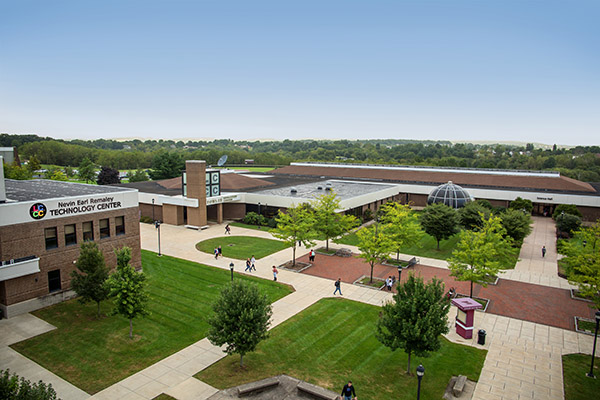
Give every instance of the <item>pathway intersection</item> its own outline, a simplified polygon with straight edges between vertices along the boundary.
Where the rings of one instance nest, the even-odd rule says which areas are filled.
[[[472,399],[494,399],[564,399],[561,354],[578,353],[592,354],[593,337],[572,331],[489,313],[476,313],[475,330],[483,329],[487,330],[486,347],[488,353]],[[6,366],[5,355],[12,351],[11,365],[26,364],[10,369],[31,380],[43,380],[52,383],[64,400],[103,399],[151,399],[164,392],[180,400],[207,398],[218,390],[192,377],[198,372],[222,358],[224,354],[220,349],[203,339],[94,395],[90,396],[7,347],[12,342],[0,341],[1,368]],[[556,276],[556,254],[554,244],[554,228],[550,219],[534,218],[534,231],[524,242],[519,261],[514,271],[505,272],[501,278],[557,288],[569,288],[570,284]],[[214,225],[204,231],[196,231],[174,226],[162,225],[161,230],[161,253],[168,255],[226,269],[232,261],[236,272],[243,272],[243,261],[224,258],[217,260],[210,254],[201,253],[195,249],[195,243],[209,238],[223,236],[223,226]],[[296,291],[273,304],[273,327],[325,297],[331,297],[333,292],[333,280],[285,270],[280,270],[278,281],[292,285]],[[379,306],[392,297],[390,293],[343,283],[342,290],[345,298]],[[272,279],[271,266],[282,264],[291,259],[292,249],[287,249],[257,261],[257,271],[251,274],[267,279]],[[53,328],[31,315],[25,315],[19,331],[26,331],[28,338]],[[157,251],[157,234],[153,225],[141,224],[142,249]],[[232,227],[232,234],[270,238],[269,232]],[[449,340],[477,347],[476,338],[467,341],[455,334],[453,327],[447,336]],[[421,258],[421,263],[443,269],[448,268],[444,261]],[[0,321],[0,333],[13,335],[16,330],[4,321]],[[545,258],[541,257],[541,245],[546,245],[548,252]],[[454,306],[450,312],[450,321],[456,314]],[[29,333],[29,326],[38,326],[36,331]],[[40,369],[46,372],[40,375]]]

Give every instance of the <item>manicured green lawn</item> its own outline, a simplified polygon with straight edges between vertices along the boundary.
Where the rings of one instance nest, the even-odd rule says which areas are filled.
[[[205,337],[208,329],[207,317],[211,311],[210,304],[216,299],[222,288],[230,283],[230,272],[167,256],[157,257],[155,253],[142,251],[142,265],[148,279],[149,304],[150,316],[133,320],[134,340],[128,338],[128,320],[119,316],[109,316],[112,305],[109,301],[103,303],[102,308],[103,317],[98,321],[95,316],[96,304],[81,305],[76,299],[34,312],[35,315],[56,326],[58,329],[13,345],[14,349],[87,392],[93,394]],[[236,274],[235,278],[256,283],[272,302],[292,292],[289,287],[270,281]]]
[[[375,325],[380,308],[362,303],[339,299],[324,299],[272,330],[271,337],[260,344],[256,352],[244,356],[245,369],[241,370],[239,366],[239,355],[229,356],[196,375],[198,379],[218,388],[226,388],[284,373],[340,393],[343,385],[349,380],[353,380],[359,399],[416,399],[417,381],[414,370],[421,362],[426,369],[422,384],[421,399],[440,399],[452,375],[464,374],[473,380],[478,380],[487,351],[451,343],[443,338],[441,350],[427,358],[412,356],[412,376],[405,375],[407,355],[399,350],[393,352],[386,348],[374,337]]]
[[[585,375],[590,371],[591,359],[591,355],[577,354],[562,355],[563,367],[563,377],[565,393],[565,400],[586,400],[598,398],[600,390],[600,357],[596,357],[594,364],[594,373],[596,379],[590,378]]]
[[[256,259],[260,259],[264,257],[282,250],[288,247],[285,243],[277,240],[245,236],[224,236],[226,237],[211,238],[196,244],[196,248],[200,251],[214,255],[214,249],[220,245],[222,249],[223,256],[236,259],[245,260],[253,255]]]
[[[232,222],[230,223],[231,227],[238,227],[248,229],[259,230],[267,232],[271,229],[267,226],[262,226],[246,224],[241,222]]]

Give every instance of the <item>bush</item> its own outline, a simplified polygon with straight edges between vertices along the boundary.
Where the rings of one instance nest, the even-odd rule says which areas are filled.
[[[485,199],[479,199],[474,202],[480,205],[489,210],[493,210],[493,207],[489,201]]]
[[[481,228],[483,225],[483,219],[489,218],[490,214],[490,210],[481,204],[477,202],[470,202],[463,207],[458,210],[458,215],[461,226],[466,229],[473,230]]]
[[[41,381],[33,384],[24,378],[20,378],[15,374],[10,375],[9,370],[0,370],[0,399],[15,400],[57,400],[57,395],[51,384],[47,385]]]
[[[552,218],[556,221],[558,221],[557,217],[563,214],[563,213],[573,215],[579,217],[580,219],[583,217],[582,213],[578,210],[577,206],[573,204],[561,204],[556,207],[552,216]]]
[[[277,222],[275,218],[269,218],[267,221],[266,225],[270,228],[275,228],[277,226]]]
[[[513,201],[511,202],[509,208],[513,209],[522,210],[524,209],[526,212],[531,213],[533,209],[533,204],[531,200],[520,198],[522,197],[518,197]]]
[[[251,225],[265,226],[267,224],[267,220],[265,217],[254,212],[250,212],[245,215],[245,216],[242,221],[246,224]]]
[[[363,222],[365,222],[369,221],[373,219],[373,211],[372,213],[371,209],[367,209],[365,210],[364,210],[362,218],[363,220]]]
[[[569,236],[580,228],[582,222],[580,217],[570,214],[566,213],[564,214],[560,214],[556,219],[556,225],[559,232],[563,232],[568,234]]]

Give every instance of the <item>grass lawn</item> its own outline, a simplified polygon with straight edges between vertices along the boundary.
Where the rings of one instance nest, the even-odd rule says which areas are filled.
[[[446,260],[450,257],[459,239],[459,234],[453,236],[447,240],[440,241],[440,249],[437,251],[437,240],[426,233],[421,240],[415,246],[406,247],[401,249],[400,253],[429,258]],[[518,259],[520,248],[514,248],[512,256],[503,263],[502,269],[513,269]],[[355,232],[345,236],[340,240],[340,244],[344,244],[358,246],[358,237]],[[395,258],[395,254],[391,255]]]
[[[206,240],[196,244],[196,249],[205,253],[214,254],[214,249],[220,245],[224,256],[236,259],[245,260],[253,255],[256,259],[260,259],[264,257],[282,250],[288,247],[285,243],[277,240],[243,236],[226,236]]]
[[[237,227],[244,228],[248,229],[259,230],[267,232],[271,229],[267,226],[262,226],[246,224],[241,222],[231,222],[230,225],[232,227]]]
[[[380,308],[362,303],[340,299],[324,299],[273,329],[270,338],[261,343],[256,352],[244,356],[245,369],[241,370],[239,366],[239,355],[228,356],[195,376],[212,386],[222,389],[284,373],[340,393],[342,386],[351,378],[360,399],[416,399],[417,379],[413,371],[422,362],[427,372],[422,383],[422,399],[440,399],[452,375],[463,374],[474,380],[478,380],[487,351],[451,343],[443,338],[441,350],[427,358],[413,356],[411,368],[413,375],[406,376],[407,355],[400,350],[393,352],[386,348],[374,337],[375,325]]]
[[[210,305],[230,281],[230,272],[167,256],[157,257],[155,253],[142,251],[142,264],[148,279],[149,306],[150,316],[133,320],[134,340],[128,338],[128,320],[119,316],[105,316],[96,320],[96,304],[81,305],[76,299],[33,312],[35,315],[54,325],[58,329],[16,344],[12,348],[87,392],[93,394],[205,337],[208,329],[207,317],[211,311]],[[238,275],[235,278],[256,283],[272,302],[292,292],[289,287],[267,280]],[[108,315],[113,304],[107,301],[102,303],[102,313]]]
[[[590,378],[585,375],[590,371],[591,355],[577,354],[562,355],[563,367],[563,377],[565,393],[565,400],[585,400],[597,398],[600,391],[600,357],[596,357],[594,364],[594,373],[596,379]]]

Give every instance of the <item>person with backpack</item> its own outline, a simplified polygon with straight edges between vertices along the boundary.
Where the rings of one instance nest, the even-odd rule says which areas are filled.
[[[341,278],[337,278],[339,279],[334,283],[336,289],[335,290],[333,294],[334,296],[338,291],[340,295],[342,295],[341,288]]]
[[[348,382],[343,388],[341,394],[343,400],[357,400],[357,398],[354,387],[352,383],[352,381],[348,381]]]

